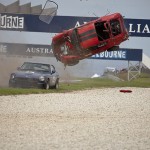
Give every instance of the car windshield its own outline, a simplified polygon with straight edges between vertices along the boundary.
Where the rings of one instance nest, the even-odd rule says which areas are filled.
[[[47,71],[46,72],[50,70],[50,65],[46,64],[34,63],[25,63],[21,66],[20,70],[27,70],[40,71],[45,71],[43,72]]]

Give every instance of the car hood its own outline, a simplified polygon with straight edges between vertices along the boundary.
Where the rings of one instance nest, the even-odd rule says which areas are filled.
[[[30,71],[18,71],[14,73],[16,77],[25,77],[28,78],[26,77],[33,78],[37,78],[44,75],[42,72]]]

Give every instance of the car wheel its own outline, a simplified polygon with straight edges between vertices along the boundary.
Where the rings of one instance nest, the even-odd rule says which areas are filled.
[[[50,88],[49,81],[50,80],[47,80],[44,86],[45,89],[48,90]]]
[[[59,80],[57,80],[55,84],[54,89],[58,89],[59,87]]]
[[[114,51],[119,50],[119,46],[114,46],[112,47],[107,50],[108,51]]]
[[[70,62],[72,61],[68,62],[67,66],[68,65],[69,66],[73,66],[79,63],[79,61],[77,60],[75,61],[74,61]]]

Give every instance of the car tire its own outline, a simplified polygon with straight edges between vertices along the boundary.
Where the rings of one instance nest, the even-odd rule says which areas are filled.
[[[58,78],[55,84],[54,89],[58,89],[59,87],[59,81]]]
[[[44,89],[48,90],[50,88],[49,79],[45,82]]]
[[[79,63],[79,61],[77,60],[75,61],[70,62],[66,65],[70,66],[73,66]]]
[[[115,51],[119,50],[119,46],[114,46],[110,48],[106,51]]]

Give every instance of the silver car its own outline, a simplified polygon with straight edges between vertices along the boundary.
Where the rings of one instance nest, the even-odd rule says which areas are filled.
[[[18,87],[27,88],[32,87],[48,89],[51,88],[58,89],[59,87],[59,75],[55,69],[55,67],[53,65],[40,63],[24,62],[24,64],[20,67],[18,68],[16,72],[12,73],[11,73],[9,81],[9,87]]]

